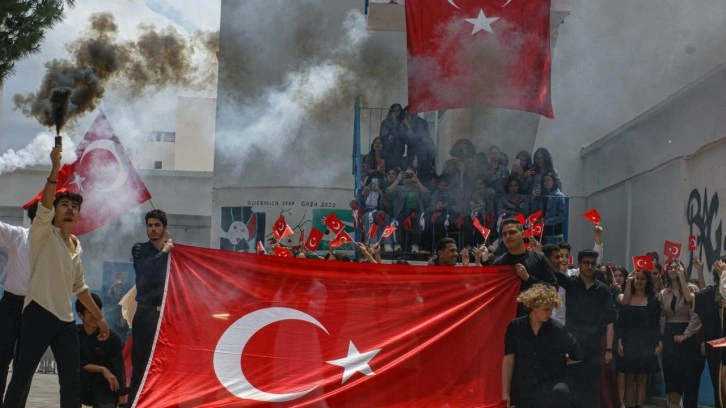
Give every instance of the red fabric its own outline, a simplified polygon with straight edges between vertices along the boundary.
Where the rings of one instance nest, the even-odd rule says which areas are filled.
[[[334,239],[329,242],[329,246],[332,248],[335,248],[354,241],[347,232],[343,231],[341,231]]]
[[[369,238],[374,238],[376,234],[378,229],[378,225],[376,224],[372,224],[370,227],[368,235]]]
[[[637,270],[650,270],[654,269],[653,258],[649,255],[644,255],[640,256],[632,256],[634,268]]]
[[[294,232],[291,227],[287,224],[285,219],[283,215],[280,216],[273,225],[273,233],[277,241],[281,240],[294,234]]]
[[[599,225],[601,221],[601,217],[599,213],[596,209],[593,208],[583,213],[583,217],[595,225]]]
[[[257,252],[260,253],[266,253],[264,246],[262,242],[263,241],[258,241],[257,244]]]
[[[308,249],[312,252],[315,252],[320,244],[323,237],[323,233],[316,228],[312,228],[304,245]]]
[[[126,376],[126,382],[125,386],[129,387],[130,383],[132,370],[132,361],[131,357],[132,341],[132,332],[127,337],[127,339],[122,350],[122,357],[123,357]]]
[[[483,226],[480,222],[478,218],[479,217],[475,217],[473,221],[473,225],[482,235],[485,241],[486,241],[491,231],[491,230]]]
[[[281,247],[277,246],[279,247],[275,247],[274,252],[275,256],[282,257],[291,257],[292,255],[291,251],[287,248]]]
[[[455,227],[456,225],[457,229],[461,229],[462,227],[465,216],[464,214],[461,214],[457,219],[455,222]]]
[[[105,115],[100,113],[76,148],[77,161],[65,165],[60,169],[55,191],[66,190],[83,195],[83,200],[79,220],[74,226],[73,231],[75,235],[85,234],[110,222],[126,212],[151,198],[150,194],[143,181],[126,155],[125,150]],[[22,207],[27,208],[42,197],[42,191],[31,200]]]
[[[695,235],[690,235],[689,238],[689,251],[695,251],[696,249],[697,244],[696,237]]]
[[[675,259],[680,257],[682,247],[682,243],[677,243],[666,240],[664,246],[664,253],[668,258]]]
[[[324,222],[330,229],[333,234],[337,234],[344,229],[344,224],[335,213],[331,212],[325,219]]]
[[[387,226],[382,234],[383,239],[384,238],[387,238],[391,236],[396,230],[396,227],[392,226]]]
[[[412,212],[404,219],[402,223],[402,227],[407,231],[411,231],[413,230],[413,226],[412,221],[415,215],[415,212]],[[432,224],[436,220],[432,218]]]
[[[385,211],[378,211],[376,218],[376,224],[383,225],[385,222],[387,214]]]
[[[526,223],[526,219],[524,215],[522,214],[516,214],[513,218],[517,220],[524,226]]]
[[[542,217],[542,212],[541,210],[537,210],[528,217],[528,221],[530,225],[533,225],[537,223]]]
[[[444,1],[440,0],[405,0],[407,34],[409,107],[414,112],[475,106],[490,106],[528,111],[553,118],[550,88],[550,0],[508,2],[493,0]],[[476,26],[466,19],[474,20],[483,14],[486,18],[499,18],[490,25],[492,32],[485,29],[474,32]]]
[[[542,222],[533,224],[532,229],[531,227],[532,235],[537,237],[541,237],[543,233],[544,223],[540,223]]]
[[[138,408],[191,407],[418,407],[501,407],[501,367],[506,326],[516,313],[516,299],[520,284],[511,267],[456,268],[397,265],[374,265],[264,256],[177,245],[171,256],[168,287],[158,337],[147,376],[138,399]],[[344,379],[344,367],[331,363],[354,353],[353,348],[370,356]],[[259,401],[275,395],[309,390],[313,391],[276,403]]]

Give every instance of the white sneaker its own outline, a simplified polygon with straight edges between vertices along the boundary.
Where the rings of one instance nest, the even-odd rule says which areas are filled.
[[[387,252],[388,253],[393,252],[393,248],[392,248],[391,244],[385,244],[384,247],[383,252]]]
[[[419,246],[415,244],[414,243],[411,247],[411,252],[413,253],[417,253],[421,252],[419,250]]]

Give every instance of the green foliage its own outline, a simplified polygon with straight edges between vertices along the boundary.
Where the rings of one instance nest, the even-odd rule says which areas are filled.
[[[73,6],[73,0],[0,0],[0,85],[13,73],[16,62],[39,50],[40,45],[46,31],[62,20],[65,6]]]

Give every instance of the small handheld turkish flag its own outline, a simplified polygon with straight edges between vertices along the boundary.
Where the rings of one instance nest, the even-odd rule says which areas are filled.
[[[680,257],[682,247],[682,243],[677,243],[666,240],[664,246],[664,254],[670,259],[676,259]]]
[[[368,235],[368,238],[374,238],[376,234],[378,229],[378,225],[376,224],[372,224],[370,227]]]
[[[328,243],[331,248],[335,248],[350,242],[353,242],[353,239],[349,236],[347,232],[344,231],[340,231],[342,232],[336,236],[333,240]]]
[[[524,215],[522,214],[516,214],[513,218],[517,220],[524,226],[526,223],[526,219]]]
[[[538,210],[534,212],[528,217],[528,222],[532,225],[536,224],[542,217],[542,211],[540,210]]]
[[[279,246],[277,247],[275,247],[275,256],[284,257],[292,257],[292,254],[290,250],[286,248]]]
[[[389,237],[395,232],[397,228],[394,226],[387,226],[384,230],[382,234],[382,238],[387,238]]]
[[[695,235],[690,235],[689,238],[689,251],[695,251],[696,249],[697,244],[696,237]]]
[[[533,224],[531,229],[532,231],[532,235],[537,237],[541,237],[543,234],[544,223],[540,222],[538,223]]]
[[[337,234],[344,229],[345,226],[335,213],[331,212],[325,219],[324,222],[330,229],[333,234]]]
[[[712,341],[707,341],[708,344],[715,348],[721,348],[726,347],[726,338],[719,338],[721,339],[710,340]]]
[[[642,255],[640,256],[634,256],[632,257],[634,268],[637,270],[650,270],[654,269],[653,258],[649,255]]]
[[[598,211],[594,208],[589,210],[582,214],[584,218],[591,222],[595,225],[599,225],[601,221],[601,217]]]
[[[312,228],[304,245],[308,249],[312,252],[315,252],[320,244],[323,237],[323,233],[316,228]]]
[[[290,236],[294,234],[292,228],[287,225],[286,221],[283,215],[280,216],[276,221],[273,226],[273,233],[277,241]]]
[[[257,252],[260,253],[266,253],[264,246],[262,242],[263,241],[258,241],[257,244]]]
[[[474,217],[473,226],[480,232],[484,239],[485,242],[490,234],[491,230],[483,226],[479,220],[478,217]]]

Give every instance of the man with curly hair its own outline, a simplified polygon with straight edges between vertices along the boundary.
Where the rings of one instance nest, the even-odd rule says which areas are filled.
[[[577,340],[558,321],[551,319],[553,308],[561,306],[561,300],[555,287],[540,283],[521,293],[517,300],[528,310],[530,314],[514,319],[509,323],[505,336],[505,353],[502,369],[502,397],[509,405],[519,408],[535,407],[552,408],[569,406],[569,388],[566,382],[566,365],[582,360],[583,356]]]

